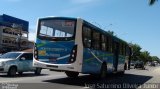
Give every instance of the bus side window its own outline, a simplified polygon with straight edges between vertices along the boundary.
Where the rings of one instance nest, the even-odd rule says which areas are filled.
[[[106,41],[106,37],[103,35],[101,35],[101,49],[104,51],[106,51],[106,43],[107,45]]]
[[[98,33],[98,32],[93,30],[93,34],[92,37],[93,35],[92,40],[92,48],[98,50],[100,49],[100,33]]]
[[[120,55],[123,55],[124,52],[123,43],[120,43]]]
[[[108,42],[109,46],[109,52],[113,52],[113,50],[112,43],[113,45],[112,41],[113,42],[111,37],[110,36],[108,41],[110,42]]]
[[[89,48],[91,47],[91,29],[87,27],[83,26],[83,39],[84,47]]]
[[[123,53],[122,53],[125,57],[125,44],[124,42],[122,48],[123,46]]]
[[[109,51],[109,38],[110,37],[106,36],[106,51]]]
[[[122,53],[122,49],[121,45],[122,45],[120,41],[119,46],[119,52],[120,56]]]
[[[126,44],[124,44],[124,56],[126,56]]]
[[[126,53],[126,45],[124,44],[123,48],[124,50],[123,54],[125,57]]]
[[[129,46],[126,45],[126,56],[129,56]]]
[[[118,42],[113,41],[113,48],[112,46],[113,50],[113,54],[114,53],[117,51],[120,51],[116,49],[118,49],[117,46]]]
[[[123,46],[123,42],[121,46],[122,48],[122,56],[124,52]]]

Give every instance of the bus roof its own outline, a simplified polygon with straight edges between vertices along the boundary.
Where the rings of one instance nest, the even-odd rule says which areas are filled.
[[[51,16],[46,16],[48,17],[39,18],[41,21],[41,19],[43,20],[46,19],[44,20],[50,19],[54,19],[52,18],[59,19],[66,19],[77,20],[77,18],[71,17],[63,17]]]
[[[114,40],[119,42],[120,41],[126,44],[127,44],[129,43],[115,36],[110,34],[106,31],[101,29],[101,28],[98,27],[83,19],[78,17],[79,18],[69,17],[64,17],[50,16],[46,16],[48,17],[38,18],[41,20],[45,20],[54,18],[57,19],[66,19],[75,20],[80,19],[84,21],[84,23],[85,23],[91,27],[95,28],[95,30],[100,31],[102,33],[112,37]]]

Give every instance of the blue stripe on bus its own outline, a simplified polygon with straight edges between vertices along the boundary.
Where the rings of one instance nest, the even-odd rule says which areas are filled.
[[[68,56],[71,52],[73,48],[75,42],[73,41],[66,41],[68,42],[64,41],[59,41],[53,42],[52,40],[52,42],[44,40],[44,41],[39,40],[41,39],[37,39],[37,43],[36,43],[38,51],[38,57],[39,61],[46,62],[46,63],[61,64],[68,64],[69,59],[70,57]]]
[[[99,50],[94,50],[86,48],[84,48],[83,57],[82,69],[82,73],[91,73],[96,74],[100,73],[101,65],[103,61],[105,61],[107,64],[108,73],[109,72],[113,72],[114,65],[114,61],[115,57],[114,57],[113,53],[106,52]],[[121,56],[121,55],[119,56],[118,65],[124,64],[125,62],[125,56]],[[95,54],[97,58],[95,58],[91,52],[89,51],[91,51]],[[98,60],[96,59],[99,58],[102,62],[101,62]]]

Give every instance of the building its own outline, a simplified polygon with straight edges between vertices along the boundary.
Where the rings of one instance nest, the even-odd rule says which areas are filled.
[[[13,51],[23,50],[28,48],[29,41],[28,40],[28,32],[29,22],[24,20],[20,19],[7,15],[3,14],[4,15],[0,15],[0,52],[4,52]]]

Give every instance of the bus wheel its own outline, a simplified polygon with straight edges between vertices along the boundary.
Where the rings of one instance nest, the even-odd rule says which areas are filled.
[[[106,77],[107,71],[107,67],[106,63],[103,63],[101,67],[100,76],[101,79],[105,79]]]
[[[41,74],[41,70],[43,69],[39,68],[36,68],[35,73],[35,75],[40,75]]]
[[[127,70],[127,64],[125,62],[124,69],[125,70]]]
[[[74,78],[78,76],[80,74],[78,72],[66,71],[65,72],[68,77],[70,77]]]

